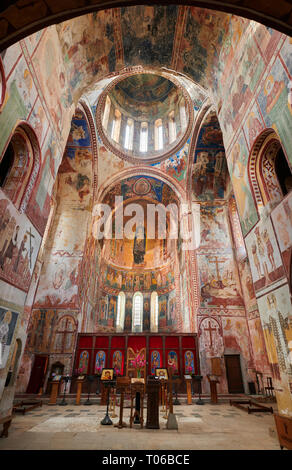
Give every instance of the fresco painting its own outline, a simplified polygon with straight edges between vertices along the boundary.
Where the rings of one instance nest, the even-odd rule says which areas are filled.
[[[228,173],[227,169],[224,145],[223,144],[222,133],[215,113],[209,113],[200,130],[196,146],[193,171],[193,192],[196,199],[200,201],[219,199],[225,199],[225,194],[226,186],[228,179]]]
[[[6,365],[10,351],[11,345],[13,340],[13,336],[15,331],[19,314],[18,312],[14,312],[3,307],[0,307],[0,349],[1,347],[0,356],[0,369],[4,369]]]
[[[291,414],[291,398],[290,398],[292,378],[292,364],[291,360],[292,342],[292,307],[290,299],[289,288],[287,284],[265,295],[258,299],[258,303],[263,331],[265,339],[269,361],[271,367],[273,380],[275,384],[277,399],[279,402],[284,414]],[[278,388],[281,388],[281,393],[278,393]]]
[[[151,352],[151,374],[154,375],[155,375],[155,369],[161,367],[161,359],[160,352],[155,350]]]
[[[248,181],[248,174],[247,167],[249,152],[247,148],[243,134],[242,133],[233,147],[230,156],[227,160],[229,171],[231,178],[236,201],[237,209],[239,214],[242,231],[244,237],[258,221],[258,216],[257,212]]]
[[[254,286],[256,292],[271,284],[284,276],[284,270],[280,253],[270,219],[267,219],[265,222],[260,221],[252,231],[246,238],[246,245],[250,263]]]
[[[41,237],[27,218],[25,214],[20,215],[11,202],[6,197],[1,190],[0,199],[0,217],[1,221],[0,234],[0,278],[27,292],[29,287],[37,256],[41,241]]]
[[[199,263],[201,286],[201,306],[207,307],[208,306],[244,306],[242,295],[238,278],[238,274],[234,265],[233,256],[227,255],[199,255],[198,259]]]
[[[275,228],[277,240],[279,244],[282,255],[285,262],[285,253],[291,248],[292,244],[292,194],[290,194],[272,211],[271,216],[273,224]]]

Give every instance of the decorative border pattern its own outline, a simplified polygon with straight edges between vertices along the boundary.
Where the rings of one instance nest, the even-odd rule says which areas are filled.
[[[6,92],[6,81],[4,69],[1,57],[0,58],[0,72],[1,80],[0,99],[0,113],[1,111],[3,106],[5,102]]]
[[[113,80],[103,91],[100,96],[96,111],[96,120],[98,133],[103,143],[107,149],[120,158],[136,165],[142,165],[155,163],[163,161],[175,153],[184,145],[190,134],[193,126],[194,116],[192,102],[188,93],[182,85],[170,74],[162,73],[149,69],[145,69],[140,66],[136,68],[132,68],[120,73],[117,79]],[[129,77],[143,73],[160,75],[172,81],[177,88],[181,91],[184,97],[189,115],[188,124],[185,133],[175,146],[174,146],[167,151],[148,158],[142,158],[138,156],[128,154],[124,151],[120,150],[112,144],[103,131],[102,120],[102,113],[107,95],[119,82]]]

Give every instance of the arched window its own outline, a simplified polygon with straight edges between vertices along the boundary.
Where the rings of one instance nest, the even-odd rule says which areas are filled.
[[[169,123],[168,121],[169,129],[169,142],[170,144],[176,140],[176,124],[174,115],[174,111],[171,111],[169,114]]]
[[[148,124],[147,122],[143,122],[141,123],[140,138],[140,152],[147,152],[148,148]]]
[[[121,114],[119,110],[117,109],[116,108],[114,115],[114,119],[112,124],[112,128],[111,137],[115,142],[119,143],[120,136],[121,118]]]
[[[280,148],[275,158],[275,172],[280,186],[282,191],[283,195],[284,196],[289,193],[292,189],[292,173],[282,148]]]
[[[180,104],[180,115],[181,127],[182,129],[186,128],[187,124],[187,120],[185,104],[184,101]]]
[[[272,208],[275,207],[292,188],[292,173],[276,133],[273,130],[269,129],[261,134],[254,144],[249,158],[248,167],[248,173],[250,182],[259,212],[261,212],[264,206],[268,205]]]
[[[154,135],[154,146],[156,151],[158,150],[162,150],[163,148],[163,130],[162,121],[161,119],[157,119],[155,122]]]
[[[128,117],[125,131],[125,137],[124,146],[127,150],[131,150],[133,149],[133,145],[134,127],[134,123],[133,119],[129,118]]]
[[[25,211],[28,202],[38,174],[40,163],[40,153],[37,139],[32,129],[28,125],[24,124],[17,127],[7,146],[0,163],[0,187],[21,213]]]
[[[157,292],[152,292],[151,295],[151,324],[150,328],[151,332],[158,332],[158,310],[159,312],[158,304],[159,306],[158,300],[158,296]]]
[[[107,94],[106,99],[104,111],[102,122],[103,127],[107,130],[109,118],[111,105],[111,101],[108,95]]]
[[[141,292],[136,292],[133,297],[132,318],[132,331],[135,332],[142,332],[143,316],[143,296]]]
[[[118,296],[117,304],[117,308],[116,327],[117,331],[123,331],[124,329],[125,309],[125,294],[122,292],[120,292]]]

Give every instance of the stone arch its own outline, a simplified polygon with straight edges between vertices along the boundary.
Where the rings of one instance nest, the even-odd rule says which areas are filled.
[[[278,178],[275,166],[275,162],[279,151],[284,151],[279,138],[275,131],[270,128],[263,131],[256,140],[250,152],[248,163],[248,176],[251,189],[257,208],[260,213],[264,206],[270,205],[272,208],[282,200],[283,195]]]
[[[41,152],[37,136],[31,126],[25,122],[19,122],[16,126],[7,143],[4,150],[1,161],[5,166],[4,159],[6,159],[6,174],[2,184],[2,188],[5,193],[14,204],[20,213],[25,213],[34,187],[39,173],[41,158]]]

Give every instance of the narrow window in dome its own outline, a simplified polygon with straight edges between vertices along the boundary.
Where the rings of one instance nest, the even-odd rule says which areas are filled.
[[[147,122],[143,122],[141,123],[140,140],[140,151],[143,152],[147,152],[148,146],[148,126]]]
[[[174,111],[171,111],[169,114],[169,143],[171,143],[175,141],[176,139],[176,125],[174,117]]]
[[[111,138],[116,142],[119,143],[120,134],[121,120],[121,115],[120,111],[116,109],[115,111],[115,115],[112,126]]]
[[[127,121],[125,132],[125,138],[124,145],[125,149],[130,150],[134,149],[133,148],[133,142],[134,128],[134,124],[133,120],[129,118]]]
[[[185,104],[184,102],[180,104],[180,115],[181,127],[182,129],[186,128],[187,124],[186,111]]]
[[[111,105],[111,101],[109,97],[110,96],[106,96],[106,100],[103,117],[102,124],[105,129],[107,129],[108,125],[109,118]]]
[[[133,326],[132,330],[136,332],[141,331],[142,331],[143,311],[143,296],[141,292],[136,292],[133,297],[133,310],[132,314],[133,322]]]
[[[161,119],[157,119],[155,122],[155,134],[154,136],[155,150],[161,150],[163,147],[163,130],[162,121]]]

